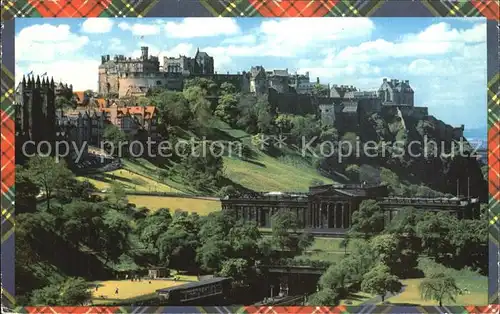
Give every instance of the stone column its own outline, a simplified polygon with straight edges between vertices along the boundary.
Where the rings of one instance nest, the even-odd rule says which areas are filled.
[[[349,203],[346,204],[347,208],[347,224],[346,228],[351,228],[351,219],[352,215],[351,206]]]
[[[342,202],[341,209],[341,227],[343,230],[344,226],[345,214],[344,209],[344,205]]]
[[[315,202],[312,206],[311,211],[311,224],[312,228],[315,228],[316,226],[315,215],[316,217],[315,212],[316,208],[316,204]]]
[[[330,228],[331,224],[331,218],[330,203],[327,203],[327,228]]]

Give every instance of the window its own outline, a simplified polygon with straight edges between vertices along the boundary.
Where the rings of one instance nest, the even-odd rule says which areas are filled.
[[[157,82],[156,80],[156,85],[162,85],[162,83],[159,79]]]

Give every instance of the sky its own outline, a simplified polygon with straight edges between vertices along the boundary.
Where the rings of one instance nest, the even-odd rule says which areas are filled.
[[[74,90],[97,89],[98,69],[102,55],[121,54],[134,57],[140,56],[140,46],[148,46],[151,55],[159,56],[162,66],[163,56],[194,55],[197,48],[214,57],[215,69],[218,73],[248,71],[251,66],[262,65],[266,70],[287,69],[292,73],[310,72],[311,80],[320,79],[321,83],[353,85],[362,90],[375,90],[379,88],[384,77],[409,81],[415,92],[415,106],[428,106],[431,114],[451,125],[465,124],[466,128],[486,128],[486,21],[481,18],[456,19],[452,18],[309,18],[292,19],[234,18],[125,18],[55,19],[17,18],[16,23],[15,72],[17,82],[27,73],[41,74],[46,72],[56,80],[73,84]]]

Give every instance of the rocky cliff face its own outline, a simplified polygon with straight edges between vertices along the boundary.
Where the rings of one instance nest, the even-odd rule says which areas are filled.
[[[478,197],[483,201],[487,201],[487,182],[482,175],[480,162],[476,158],[477,153],[475,147],[462,136],[460,129],[454,128],[431,116],[420,119],[413,117],[404,117],[398,114],[384,115],[376,113],[360,121],[360,126],[357,133],[360,139],[361,147],[370,141],[376,142],[378,146],[377,157],[367,156],[366,151],[362,149],[359,157],[353,156],[345,158],[342,163],[346,166],[351,164],[366,165],[377,168],[386,168],[398,175],[400,180],[412,184],[428,186],[434,190],[455,195]],[[331,160],[325,164],[333,165]]]

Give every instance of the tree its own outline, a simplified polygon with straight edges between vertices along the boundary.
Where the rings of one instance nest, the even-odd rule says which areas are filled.
[[[195,77],[195,78],[187,80],[184,85],[184,91],[190,88],[195,87],[202,89],[205,95],[214,96],[218,95],[217,94],[218,87],[216,83],[209,79],[197,77]]]
[[[339,301],[339,295],[336,290],[328,289],[322,289],[312,295],[311,296],[307,301],[308,305],[313,306],[317,306],[334,305],[338,303]]]
[[[36,196],[40,193],[40,188],[30,179],[29,174],[22,166],[17,166],[17,170],[15,178],[16,184],[16,214],[31,212],[35,212],[36,208]]]
[[[295,215],[291,211],[283,210],[274,214],[271,218],[272,233],[272,237],[275,242],[279,248],[283,250],[288,249],[293,249],[294,245],[294,234],[298,228],[298,222]]]
[[[361,286],[363,291],[376,294],[381,296],[382,302],[384,302],[385,298],[387,292],[393,293],[397,293],[402,289],[402,285],[397,276],[391,275],[389,267],[383,264],[379,264],[370,271],[363,276],[363,281]]]
[[[190,183],[195,189],[209,191],[214,188],[217,188],[223,176],[223,160],[220,154],[212,154],[208,143],[203,143],[195,147],[192,152],[182,159],[174,168],[178,173],[184,177],[185,181]]]
[[[53,194],[62,191],[67,187],[73,176],[70,170],[66,166],[65,161],[56,162],[55,159],[48,157],[35,156],[28,161],[28,165],[20,175],[25,177],[29,177],[31,182],[37,185],[42,191],[46,199],[46,206],[48,211],[50,208],[50,199],[55,195]]]
[[[234,85],[232,83],[228,82],[225,82],[221,84],[220,88],[221,94],[234,94],[236,93],[236,89]]]
[[[238,113],[238,106],[237,108],[238,100],[236,94],[224,94],[219,97],[218,104],[215,111],[215,115],[225,122],[232,126],[236,124]]]
[[[88,284],[81,278],[70,278],[61,283],[50,285],[38,290],[33,291],[31,300],[32,304],[36,305],[53,306],[57,305],[72,306],[81,306],[91,299],[91,293],[89,290]]]
[[[122,185],[116,182],[112,182],[110,192],[108,196],[108,200],[110,204],[111,204],[116,208],[120,209],[124,209],[128,204],[128,201],[126,192]]]
[[[317,83],[313,86],[313,92],[312,90],[313,95],[315,95],[321,97],[327,97],[328,95],[328,88],[321,84]]]
[[[347,166],[345,171],[347,176],[353,181],[359,181],[360,168],[359,166],[355,164],[352,164]]]
[[[218,274],[222,277],[229,277],[233,279],[233,283],[240,286],[244,286],[248,281],[251,270],[252,270],[247,260],[240,258],[234,258],[223,261],[221,268]]]
[[[158,109],[160,118],[163,123],[170,127],[174,126],[187,127],[193,118],[193,114],[190,110],[189,102],[184,96],[184,94],[180,92],[166,91],[162,91],[162,92],[154,96],[152,100],[156,105]]]
[[[362,233],[365,239],[370,237],[381,232],[384,228],[384,215],[383,211],[380,207],[375,200],[366,200],[361,202],[359,209],[352,214],[352,225],[349,231],[350,237],[355,237]]]
[[[238,195],[238,191],[236,190],[234,186],[230,185],[228,185],[223,187],[219,190],[218,195],[221,197],[232,196],[236,196]]]
[[[461,294],[461,289],[457,286],[454,278],[449,276],[442,273],[435,273],[426,278],[422,281],[419,286],[420,295],[423,300],[434,300],[438,302],[441,307],[444,300],[450,300],[454,302],[457,295]]]
[[[183,94],[186,100],[188,101],[190,110],[192,114],[196,120],[199,126],[205,125],[211,121],[212,115],[211,116],[210,102],[206,99],[207,93],[204,89],[199,86],[192,86],[184,89]]]
[[[118,127],[114,125],[110,124],[108,124],[105,128],[104,130],[103,137],[108,143],[107,144],[106,142],[108,150],[109,149],[111,145],[111,153],[120,155],[124,153],[122,152],[121,151],[121,147],[123,143],[127,140],[126,134]]]

